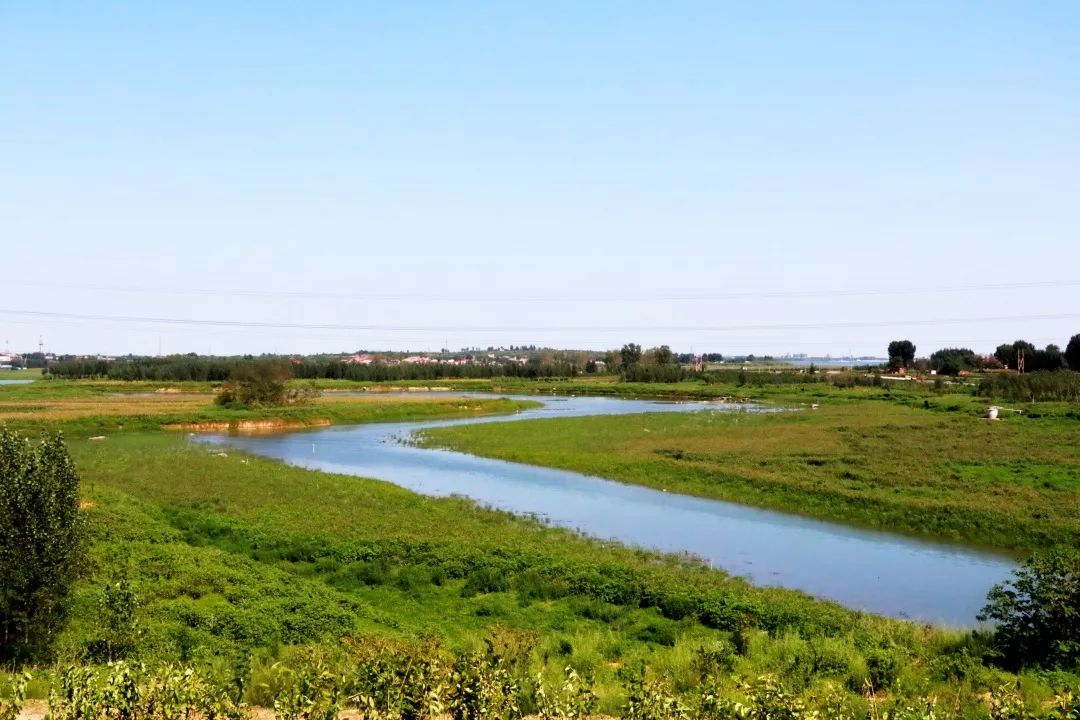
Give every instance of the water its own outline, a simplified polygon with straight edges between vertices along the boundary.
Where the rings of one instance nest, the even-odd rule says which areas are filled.
[[[1010,558],[977,549],[861,529],[736,504],[669,493],[570,472],[482,458],[452,451],[423,449],[401,443],[419,429],[453,425],[488,423],[531,418],[666,412],[756,412],[760,407],[703,403],[672,403],[604,398],[548,398],[544,407],[505,417],[333,427],[324,430],[261,436],[207,436],[204,440],[236,446],[250,452],[311,469],[385,480],[423,494],[435,496],[464,495],[490,506],[522,514],[540,515],[555,525],[581,530],[592,536],[661,551],[691,553],[722,569],[760,584],[793,588],[855,608],[892,616],[958,626],[972,625],[990,586],[1006,578],[1015,565]]]
[[[0,386],[9,385],[14,385],[29,384],[35,381],[31,379],[0,379]]]

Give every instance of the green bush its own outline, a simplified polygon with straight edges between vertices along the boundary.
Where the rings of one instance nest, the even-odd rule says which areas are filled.
[[[34,444],[3,428],[0,435],[0,580],[0,659],[19,662],[40,658],[48,653],[52,639],[65,620],[68,609],[70,589],[76,576],[82,537],[79,516],[79,479],[61,435]]]
[[[1056,667],[1071,670],[1080,665],[1080,550],[1067,546],[1033,555],[1021,568],[1015,571],[1013,580],[992,587],[987,602],[978,619],[998,622],[994,637],[995,644],[1005,664],[1013,667],[1028,666]]]

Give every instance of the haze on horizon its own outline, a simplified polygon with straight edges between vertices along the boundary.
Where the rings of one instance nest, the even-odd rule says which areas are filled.
[[[1080,5],[1062,1],[1036,4],[932,3],[478,3],[100,3],[4,4],[0,12],[0,348],[70,352],[304,352],[529,344],[602,349],[632,342],[698,351],[878,355],[893,338],[910,338],[923,355],[950,344],[986,351],[1017,338],[1064,345],[1080,324]]]

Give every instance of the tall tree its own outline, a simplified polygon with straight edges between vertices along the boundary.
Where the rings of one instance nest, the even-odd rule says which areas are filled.
[[[1030,665],[1071,669],[1080,661],[1080,620],[1076,614],[1080,604],[1080,550],[1063,546],[1034,555],[1019,569],[1014,571],[1012,580],[993,587],[988,596],[988,603],[979,616],[980,621],[992,620],[997,622],[994,639],[1005,660],[1014,667]]]
[[[657,365],[669,365],[674,363],[674,354],[668,345],[662,345],[662,346],[655,348],[650,351],[653,355],[654,360]]]
[[[80,528],[78,504],[79,480],[61,435],[36,444],[6,429],[0,429],[0,589],[0,659],[19,662],[43,658],[48,652],[51,641],[66,617],[71,586],[75,578],[80,549]]]
[[[951,375],[957,375],[960,371],[975,369],[977,361],[977,357],[972,349],[965,348],[945,348],[932,353],[929,359],[931,368],[942,374]]]
[[[633,343],[626,343],[620,351],[621,366],[625,369],[639,364],[643,355],[641,346]]]
[[[1028,367],[1028,359],[1034,356],[1036,352],[1035,346],[1028,342],[1023,340],[1018,340],[1010,344],[1003,344],[998,346],[993,355],[1005,366],[1013,369],[1017,369],[1017,360],[1018,352],[1022,350],[1025,357],[1025,363],[1026,369],[1033,369]]]
[[[889,343],[888,350],[889,366],[894,369],[902,367],[908,367],[914,362],[916,350],[916,346],[909,340],[896,340]]]
[[[1080,372],[1080,334],[1076,334],[1069,340],[1064,353],[1065,358],[1070,369]]]

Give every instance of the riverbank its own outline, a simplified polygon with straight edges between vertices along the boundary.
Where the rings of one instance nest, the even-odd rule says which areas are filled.
[[[415,396],[387,399],[380,396],[342,397],[331,394],[291,405],[253,409],[220,407],[214,403],[214,395],[205,383],[177,384],[58,381],[49,380],[25,385],[0,386],[0,423],[26,430],[49,428],[75,436],[154,430],[170,427],[181,430],[223,430],[274,425],[291,428],[374,422],[389,422],[513,413],[537,404],[527,400],[515,401],[498,398],[467,399],[448,393],[442,396]]]
[[[1014,415],[1005,421],[992,422],[967,413],[872,401],[819,401],[792,405],[793,412],[747,415],[704,414],[550,419],[481,427],[449,427],[425,431],[419,442],[426,447],[444,447],[481,456],[568,470],[669,491],[736,502],[867,527],[1006,549],[1025,551],[1060,544],[1080,545],[1080,423],[1069,417],[1028,418]]]
[[[266,702],[257,687],[274,663],[299,661],[302,646],[334,647],[342,636],[375,636],[413,643],[436,637],[449,652],[475,651],[491,632],[506,633],[528,647],[529,673],[556,677],[567,663],[592,675],[606,712],[614,712],[625,700],[618,670],[642,662],[686,692],[701,683],[700,652],[715,645],[730,655],[733,679],[775,672],[793,676],[792,687],[807,694],[838,685],[857,703],[880,658],[889,657],[888,681],[900,694],[905,684],[965,695],[1007,676],[978,664],[961,682],[936,670],[948,658],[981,655],[985,638],[856,613],[788,591],[754,587],[693,562],[624,548],[478,507],[466,500],[425,498],[385,483],[300,469],[230,451],[224,454],[164,433],[124,433],[104,441],[74,440],[71,451],[83,478],[87,518],[92,529],[92,574],[79,585],[72,622],[56,643],[62,658],[84,657],[107,635],[98,615],[103,584],[126,576],[139,600],[139,635],[130,656],[155,661],[248,657],[253,702]]]
[[[95,389],[93,394],[109,412],[48,408],[19,413],[10,407],[44,397],[15,386],[0,392],[0,400],[24,430],[64,429],[83,482],[83,507],[90,534],[90,561],[76,589],[70,623],[56,641],[57,662],[101,663],[112,631],[101,611],[105,585],[126,577],[137,600],[124,656],[143,663],[181,662],[236,673],[249,702],[270,705],[280,685],[275,668],[306,668],[315,658],[335,658],[345,638],[360,645],[435,642],[449,654],[477,650],[492,638],[521,652],[521,676],[559,681],[567,665],[590,677],[604,713],[617,713],[627,700],[620,674],[644,661],[651,677],[680,695],[691,696],[718,667],[717,693],[744,698],[741,682],[769,673],[780,675],[787,691],[815,707],[834,692],[859,713],[876,697],[886,706],[929,695],[950,698],[950,707],[978,716],[982,693],[1006,683],[1022,682],[1026,696],[1042,702],[1070,675],[1008,674],[985,661],[986,635],[926,627],[849,611],[793,592],[752,586],[688,559],[628,549],[483,508],[460,498],[426,498],[383,482],[305,470],[250,456],[191,444],[182,435],[158,429],[166,417],[192,422],[203,413],[217,413],[206,394],[194,399],[179,393],[116,396],[114,390]],[[327,400],[320,405],[340,404],[341,417],[419,419],[418,413],[479,413],[475,398],[382,397]],[[40,697],[55,679],[50,666],[34,670],[33,693]],[[81,389],[52,387],[55,403],[78,399]],[[193,402],[193,408],[173,407],[170,403]]]

